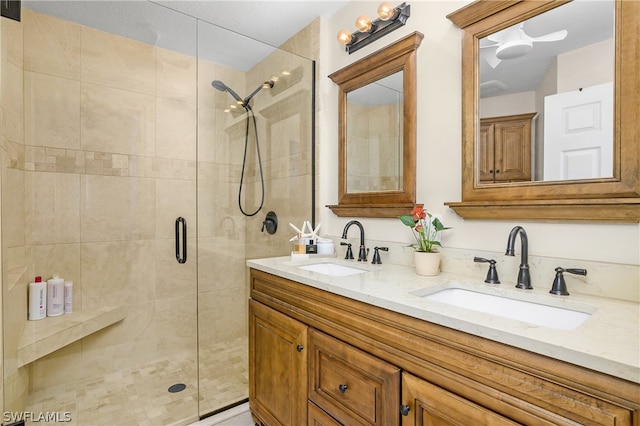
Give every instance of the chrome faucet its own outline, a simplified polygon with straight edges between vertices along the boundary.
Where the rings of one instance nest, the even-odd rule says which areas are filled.
[[[517,281],[516,288],[525,289],[533,289],[530,282],[530,274],[528,262],[528,240],[527,235],[523,227],[519,226],[515,226],[511,231],[509,235],[507,244],[506,255],[511,256],[515,255],[514,247],[516,236],[520,234],[521,246],[521,261]]]
[[[360,230],[360,242],[359,253],[357,261],[361,262],[362,261],[367,262],[367,251],[365,245],[365,238],[364,227],[360,222],[356,220],[352,220],[346,224],[342,235],[342,239],[347,239],[347,232],[351,225],[356,225]]]

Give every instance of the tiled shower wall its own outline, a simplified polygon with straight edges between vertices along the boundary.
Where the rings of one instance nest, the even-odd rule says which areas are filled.
[[[124,305],[128,314],[125,320],[17,371],[15,383],[24,387],[24,369],[30,373],[29,392],[38,392],[52,385],[75,384],[89,374],[98,377],[156,359],[190,351],[195,361],[196,341],[196,296],[195,263],[179,265],[174,260],[173,223],[179,214],[195,225],[196,166],[195,161],[195,59],[23,9],[22,25],[24,65],[24,154],[19,148],[11,151],[8,175],[24,176],[20,186],[2,188],[5,202],[24,205],[23,229],[24,249],[10,239],[8,271],[22,265],[28,273],[17,280],[6,301],[12,312],[5,337],[5,356],[9,363],[26,317],[26,285],[37,274],[46,279],[55,274],[74,281],[74,310],[87,310],[106,305]],[[24,392],[19,393],[7,409],[24,410]],[[193,390],[197,389],[195,373],[187,379]]]
[[[2,292],[3,304],[9,302],[16,307],[3,316],[4,325],[11,324],[10,331],[3,334],[3,345],[15,348],[22,333],[26,316],[26,290],[18,284],[27,280],[24,226],[25,222],[24,172],[23,168],[24,156],[23,82],[23,41],[21,24],[3,17],[0,21],[1,48],[0,53],[0,98],[1,118],[0,127],[2,166],[2,184],[7,186],[2,192]],[[28,371],[23,370],[4,378],[3,397],[3,412],[8,409],[4,396],[10,395],[10,399],[22,405],[27,394]],[[13,357],[3,357],[3,372],[7,367],[16,372],[17,360]]]
[[[131,420],[155,419],[164,423],[195,416],[199,398],[201,415],[246,397],[246,371],[246,347],[247,293],[244,258],[287,254],[289,249],[287,223],[310,219],[311,117],[306,106],[311,102],[310,61],[277,51],[246,74],[202,60],[81,26],[23,9],[22,23],[2,19],[1,107],[2,155],[3,295],[5,299],[5,362],[9,376],[5,378],[6,411],[23,411],[34,394],[58,409],[72,410],[79,425],[104,413],[106,422],[113,422],[128,403],[144,408],[146,415],[131,415]],[[26,319],[26,287],[36,274],[48,279],[53,273],[74,281],[74,310],[121,304],[128,310],[126,319],[20,369],[14,354]],[[263,212],[247,220],[238,212],[237,195],[244,141],[244,118],[221,112],[229,103],[228,95],[211,89],[211,80],[219,79],[243,92],[274,76],[280,79],[276,89],[258,94],[255,99],[267,194]],[[174,255],[174,219],[182,215],[189,223],[188,251],[192,259],[198,254],[199,269],[193,261],[179,266]],[[318,21],[288,42],[288,50],[311,56],[317,52]],[[257,204],[259,187],[255,155],[249,155],[245,193],[248,209]],[[166,385],[161,376],[168,372],[189,386],[178,401],[166,400]],[[275,236],[260,232],[265,213],[273,208],[280,216],[280,228]],[[208,380],[222,369],[235,376],[231,385]],[[196,349],[200,350],[200,396],[197,392]],[[149,387],[160,387],[157,400]],[[299,73],[289,76],[276,73],[295,70]],[[196,236],[196,193],[199,231]]]

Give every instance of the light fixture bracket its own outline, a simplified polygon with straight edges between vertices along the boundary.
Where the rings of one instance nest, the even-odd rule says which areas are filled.
[[[352,34],[351,42],[345,45],[345,51],[350,55],[365,46],[404,25],[410,16],[410,6],[404,2],[393,9],[396,10],[392,19],[385,21],[378,18],[372,22],[372,26],[370,31],[362,33],[357,31]]]

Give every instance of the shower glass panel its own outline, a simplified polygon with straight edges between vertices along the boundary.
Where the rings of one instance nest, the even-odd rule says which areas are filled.
[[[314,62],[302,56],[311,57],[311,51],[291,53],[298,46],[312,46],[304,32],[298,34],[280,50],[204,22],[198,21],[198,315],[200,414],[205,415],[245,400],[248,396],[248,348],[247,301],[249,297],[246,258],[286,255],[291,251],[289,222],[302,226],[303,220],[312,220],[312,163]],[[280,226],[274,235],[261,231],[268,211],[275,211]]]
[[[313,34],[318,28],[306,29],[278,50],[149,1],[65,1],[23,1],[22,22],[0,19],[1,196],[3,373],[2,399],[5,424],[20,420],[28,413],[44,425],[63,421],[78,425],[187,424],[248,398],[246,259],[289,254],[290,231],[284,224],[313,220],[313,103],[314,67]],[[29,284],[39,275],[44,281],[57,275],[73,283],[73,313],[28,321]],[[274,235],[260,231],[268,211],[276,212],[281,226]],[[241,107],[231,92],[214,89],[213,80],[221,81],[247,104]],[[256,119],[247,132],[247,111]],[[239,208],[252,212],[264,206],[249,218]]]
[[[2,86],[14,96],[1,106],[11,110],[13,125],[2,127],[2,231],[2,239],[3,267],[4,403],[5,423],[17,420],[23,412],[52,425],[57,420],[79,425],[185,424],[198,419],[197,340],[196,169],[196,20],[151,2],[46,2],[23,2],[22,22],[2,22]],[[56,275],[73,282],[73,313],[28,322],[27,318],[28,285],[37,275],[46,280]],[[175,220],[182,216],[187,224],[187,263],[177,263],[175,251]],[[53,15],[57,10],[71,14],[63,17]],[[110,27],[107,22],[130,24]]]

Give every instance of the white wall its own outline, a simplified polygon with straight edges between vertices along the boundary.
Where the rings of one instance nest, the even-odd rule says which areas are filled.
[[[425,36],[418,50],[417,85],[418,94],[417,145],[417,202],[422,203],[431,211],[442,216],[444,224],[454,228],[442,236],[445,247],[487,251],[504,252],[509,231],[516,224],[524,225],[529,237],[529,252],[533,255],[640,265],[640,226],[636,224],[610,224],[532,223],[464,220],[443,204],[448,201],[460,201],[461,195],[461,32],[445,16],[469,2],[465,1],[427,1],[413,0],[411,4],[411,16],[405,26],[349,56],[336,40],[336,35],[342,27],[353,31],[355,18],[363,12],[375,17],[378,2],[354,1],[322,23],[320,72],[319,131],[319,190],[320,220],[324,234],[339,237],[344,226],[351,218],[339,218],[324,205],[337,203],[338,194],[337,181],[337,86],[325,76],[415,31],[421,32]],[[395,219],[359,219],[365,227],[367,240],[378,240],[410,243],[412,239],[409,229]]]

